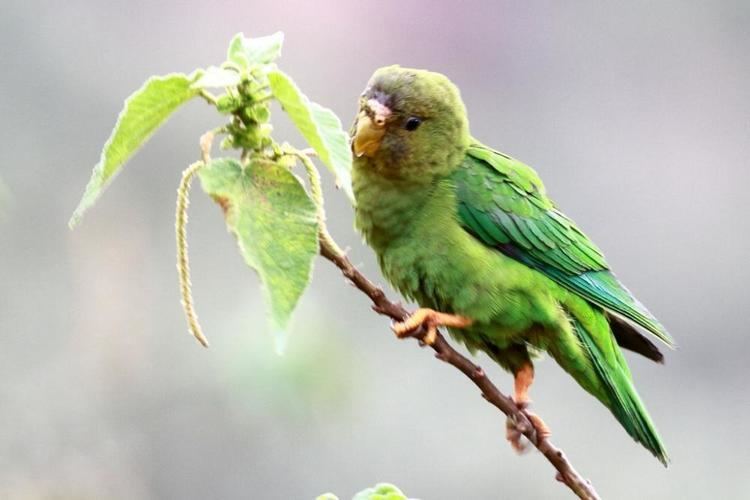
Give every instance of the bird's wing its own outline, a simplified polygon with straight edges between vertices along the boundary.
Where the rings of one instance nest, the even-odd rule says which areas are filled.
[[[628,318],[651,332],[669,346],[674,345],[671,337],[656,319],[619,281],[611,271],[601,251],[573,222],[557,209],[545,193],[543,184],[532,168],[510,157],[479,144],[472,144],[464,162],[454,175],[457,191],[459,219],[465,229],[484,243],[542,273],[554,281],[600,307]]]

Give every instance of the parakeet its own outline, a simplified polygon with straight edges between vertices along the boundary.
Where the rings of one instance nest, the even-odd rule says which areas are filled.
[[[669,456],[636,390],[620,347],[630,349],[660,363],[664,359],[658,348],[629,322],[639,325],[670,347],[674,343],[664,327],[615,277],[598,247],[548,198],[543,183],[532,168],[471,138],[466,110],[456,86],[443,74],[391,65],[375,71],[360,98],[359,109],[352,128],[353,186],[356,202],[355,225],[375,252],[384,276],[400,293],[420,306],[410,319],[393,327],[397,335],[406,336],[422,326],[429,330],[426,341],[434,340],[435,327],[446,326],[453,337],[464,343],[473,352],[481,350],[514,375],[514,401],[526,407],[534,374],[532,358],[545,350],[564,370],[611,411],[627,432],[666,465]],[[533,422],[543,437],[550,432],[537,416]],[[518,447],[518,435],[507,438]]]

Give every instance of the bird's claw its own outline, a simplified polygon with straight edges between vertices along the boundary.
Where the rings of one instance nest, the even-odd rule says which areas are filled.
[[[517,454],[521,454],[528,450],[528,446],[522,441],[523,435],[519,429],[516,420],[510,416],[506,420],[506,439]]]
[[[393,324],[392,328],[397,337],[401,339],[413,336],[421,328],[425,328],[426,332],[420,340],[427,345],[432,345],[436,340],[438,327],[445,326],[455,328],[464,328],[472,324],[472,319],[461,316],[438,312],[427,308],[420,308],[404,321]]]
[[[528,443],[523,441],[524,433],[525,429],[519,429],[519,423],[513,418],[509,416],[506,420],[506,438],[516,452],[520,454],[528,450]],[[526,416],[536,432],[538,442],[540,442],[546,439],[551,435],[551,431],[544,421],[539,416],[527,410],[531,400],[521,400],[515,404]]]
[[[414,315],[405,321],[396,323],[392,325],[392,329],[398,338],[402,339],[410,337],[417,333],[422,326],[427,331],[419,341],[427,345],[432,345],[436,339],[438,326],[429,321],[413,322]]]

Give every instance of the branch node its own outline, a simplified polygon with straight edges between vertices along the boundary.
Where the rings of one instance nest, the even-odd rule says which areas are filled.
[[[448,362],[449,362],[448,358],[444,353],[440,352],[436,352],[435,354],[435,358],[439,359],[439,360],[447,363]],[[481,395],[484,396],[484,394]]]
[[[377,304],[373,304],[371,307],[372,310],[377,313],[381,315],[388,315],[388,311],[384,308]],[[353,283],[350,283],[350,285],[355,286],[357,286]]]
[[[372,301],[377,303],[382,301],[385,299],[385,295],[384,291],[380,288],[377,288],[372,292],[371,297]]]

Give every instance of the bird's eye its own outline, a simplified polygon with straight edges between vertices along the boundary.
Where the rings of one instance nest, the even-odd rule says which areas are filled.
[[[421,125],[422,121],[420,118],[416,117],[409,117],[404,124],[404,128],[408,131],[413,131],[415,130]]]

